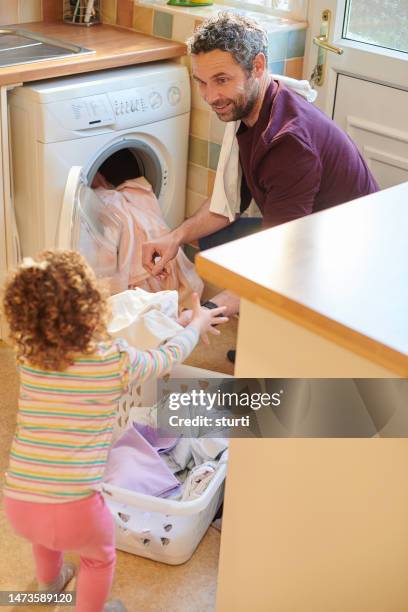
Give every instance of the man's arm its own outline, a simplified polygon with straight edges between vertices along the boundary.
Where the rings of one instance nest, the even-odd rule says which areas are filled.
[[[202,205],[196,213],[186,220],[178,227],[174,230],[157,239],[146,242],[142,245],[142,263],[146,270],[154,276],[161,273],[169,261],[170,261],[176,256],[180,246],[206,236],[226,227],[230,222],[227,217],[210,212],[210,206],[211,198],[208,198]],[[155,262],[156,257],[160,257],[159,261]]]

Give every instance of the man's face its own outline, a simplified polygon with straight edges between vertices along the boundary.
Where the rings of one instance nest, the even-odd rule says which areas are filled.
[[[193,77],[198,83],[201,96],[214,110],[221,121],[227,122],[242,119],[248,115],[254,107],[259,91],[259,81],[248,74],[233,58],[229,52],[214,50],[204,53],[195,54],[191,55]]]

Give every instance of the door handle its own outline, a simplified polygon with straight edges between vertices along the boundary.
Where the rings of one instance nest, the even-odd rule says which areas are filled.
[[[323,48],[325,50],[341,55],[344,53],[344,50],[340,48],[330,44],[327,40],[328,39],[327,35],[323,34],[323,35],[313,37],[313,43],[319,47]]]
[[[313,85],[322,86],[324,83],[325,78],[326,52],[329,51],[338,55],[343,55],[344,50],[329,43],[328,41],[331,28],[331,11],[327,9],[321,13],[320,32],[318,36],[313,37],[312,42],[318,47],[317,62],[310,78]]]

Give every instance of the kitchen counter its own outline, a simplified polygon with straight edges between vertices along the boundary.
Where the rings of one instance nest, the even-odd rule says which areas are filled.
[[[69,42],[96,51],[92,54],[88,54],[0,68],[0,86],[49,78],[116,67],[174,58],[185,55],[187,49],[184,44],[137,33],[126,29],[101,24],[89,27],[76,27],[61,23],[48,23],[39,22],[35,23],[18,24],[18,28],[37,32],[47,36]]]
[[[197,269],[204,279],[232,291],[241,297],[241,304],[235,375],[240,376],[273,377],[357,377],[408,376],[408,246],[407,238],[408,216],[408,182],[389,189],[212,249],[198,256]]]

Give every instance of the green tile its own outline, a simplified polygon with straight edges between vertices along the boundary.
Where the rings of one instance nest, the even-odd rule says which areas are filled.
[[[278,60],[282,60],[286,58],[287,51],[288,45],[288,32],[271,32],[268,36],[269,41],[268,48],[268,61],[271,62]]]
[[[283,61],[278,61],[274,62],[270,62],[268,65],[268,69],[271,74],[280,75],[284,75],[285,73],[285,62]]]
[[[192,136],[190,136],[189,141],[189,160],[193,163],[197,164],[204,167],[208,167],[208,141],[203,140]]]
[[[289,31],[287,54],[287,58],[303,57],[305,52],[306,29],[301,30]]]
[[[173,15],[164,12],[158,11],[154,11],[153,34],[160,37],[171,39],[172,37]]]
[[[221,145],[216,143],[210,142],[209,145],[209,166],[212,170],[216,170],[217,168],[219,156],[221,148]]]

